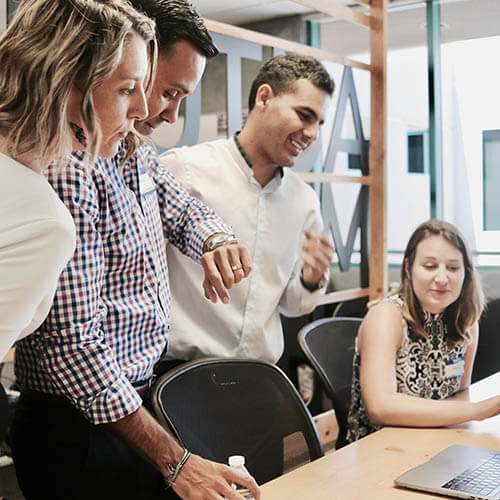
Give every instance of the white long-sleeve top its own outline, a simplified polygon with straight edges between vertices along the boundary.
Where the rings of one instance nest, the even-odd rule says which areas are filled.
[[[15,341],[31,333],[43,322],[51,306],[59,275],[69,260],[75,248],[75,229],[71,216],[43,175],[0,153],[0,362]]]
[[[166,246],[172,296],[172,318],[167,350],[167,358],[191,360],[210,356],[256,358],[276,363],[284,348],[283,334],[279,314],[280,310],[288,315],[300,315],[313,311],[316,297],[324,292],[324,288],[310,293],[300,282],[300,273],[303,266],[301,255],[305,239],[304,230],[321,231],[323,226],[320,213],[319,201],[313,190],[288,168],[278,169],[272,180],[263,188],[253,176],[253,172],[237,148],[234,139],[230,138],[169,151],[162,156],[162,163],[188,191],[212,208],[232,227],[239,240],[247,246],[252,260],[252,274],[230,289],[230,304],[212,303],[205,298],[202,290],[203,272],[201,266],[192,262],[171,245]]]

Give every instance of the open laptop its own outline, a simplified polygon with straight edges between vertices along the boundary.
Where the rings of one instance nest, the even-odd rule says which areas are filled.
[[[500,500],[500,451],[460,445],[453,445],[442,451],[423,464],[414,468],[395,479],[395,484],[398,486],[440,494],[458,498],[489,500]]]

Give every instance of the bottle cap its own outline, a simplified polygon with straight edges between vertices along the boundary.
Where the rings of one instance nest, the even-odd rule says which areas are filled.
[[[245,457],[241,455],[233,455],[228,458],[228,463],[230,467],[240,467],[245,465]]]

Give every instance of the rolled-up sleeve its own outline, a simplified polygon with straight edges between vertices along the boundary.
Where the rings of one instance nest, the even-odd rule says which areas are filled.
[[[233,233],[232,227],[221,219],[216,212],[186,190],[166,168],[160,164],[158,154],[149,154],[149,170],[154,180],[158,198],[165,235],[169,242],[175,245],[180,251],[194,260],[199,262],[203,253],[203,246],[206,240],[215,233]]]

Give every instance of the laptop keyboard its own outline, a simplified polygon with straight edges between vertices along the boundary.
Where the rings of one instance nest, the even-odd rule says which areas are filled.
[[[496,490],[500,487],[500,453],[496,452],[492,452],[490,457],[487,457],[476,465],[466,470],[441,487],[462,492],[487,496]]]

